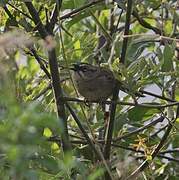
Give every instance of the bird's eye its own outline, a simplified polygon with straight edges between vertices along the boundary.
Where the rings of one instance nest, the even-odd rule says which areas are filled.
[[[86,67],[82,67],[81,69],[84,73],[85,71],[86,73],[87,69]]]

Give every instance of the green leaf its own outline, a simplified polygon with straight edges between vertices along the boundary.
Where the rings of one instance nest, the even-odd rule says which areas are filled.
[[[166,26],[164,27],[165,29],[166,34],[169,34],[169,36],[172,31],[173,27],[173,21],[172,20],[168,20],[166,21],[165,21],[164,25]]]
[[[74,48],[76,51],[75,52],[76,56],[80,58],[82,54],[82,50],[79,49],[81,49],[81,45],[80,40],[77,40],[74,44]]]
[[[65,0],[64,2],[63,0],[62,9],[70,9],[74,8],[74,1],[70,0]]]
[[[59,169],[59,165],[57,159],[56,160],[53,156],[47,155],[43,155],[45,156],[40,156],[36,159],[36,163],[37,161],[41,167],[48,170],[50,172],[56,174],[54,173],[58,173]]]
[[[85,18],[89,16],[89,13],[83,12],[77,15],[72,19],[66,23],[66,28],[69,29],[71,28],[71,26],[75,25],[80,21]]]
[[[39,178],[38,173],[37,175],[37,171],[33,170],[27,170],[25,173],[25,178],[29,180],[38,180]]]
[[[119,117],[118,115],[115,122],[113,123],[115,123],[114,128],[114,132],[116,135],[116,137],[119,131],[120,131],[122,127],[127,121],[127,114],[125,113],[120,113]]]
[[[161,111],[159,109],[155,108],[141,107],[137,106],[133,108],[128,111],[128,117],[130,120],[131,121],[144,121],[156,115],[156,113],[160,113]]]
[[[89,180],[95,180],[101,177],[104,173],[104,169],[100,168],[98,169],[97,169],[86,179]]]
[[[179,135],[177,134],[176,133],[173,137],[172,146],[174,148],[178,148],[179,146]],[[177,123],[178,125],[178,122]]]
[[[66,0],[64,1],[63,2],[63,7],[62,5],[63,9],[71,9],[78,8],[84,4],[86,2],[83,0]]]
[[[155,40],[154,39],[157,37],[145,36],[140,37],[135,39],[130,40],[129,42],[129,46],[127,50],[126,59],[127,57],[126,62],[127,66],[139,60],[139,58],[145,49],[154,45],[154,43],[149,41]]]
[[[45,137],[51,137],[52,136],[52,132],[49,128],[45,128],[43,134]]]
[[[27,21],[25,18],[21,18],[18,22],[22,27],[24,27],[27,32],[29,32],[33,30],[33,26],[28,22]]]
[[[164,49],[163,56],[163,60],[162,71],[164,72],[168,72],[173,70],[173,64],[172,60],[174,55],[174,50],[171,46],[167,44]]]

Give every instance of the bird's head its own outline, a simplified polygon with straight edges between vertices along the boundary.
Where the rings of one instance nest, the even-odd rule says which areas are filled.
[[[89,66],[91,65],[87,63],[76,62],[78,63],[73,63],[71,67],[70,68],[71,70],[76,71],[83,71]]]

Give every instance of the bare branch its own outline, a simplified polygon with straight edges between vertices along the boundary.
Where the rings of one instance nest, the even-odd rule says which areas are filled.
[[[62,89],[60,83],[60,78],[59,73],[57,60],[56,53],[54,48],[48,50],[48,57],[51,75],[52,82],[52,86],[54,91],[55,100],[56,104],[58,117],[61,123],[63,131],[62,136],[62,144],[64,152],[65,152],[71,149],[71,147],[68,134],[67,119],[65,111],[65,108],[64,101],[60,99],[63,97]],[[39,17],[38,13],[31,2],[25,2],[26,5],[33,19],[34,23],[35,23],[40,34],[43,39],[47,39],[45,38],[49,35],[41,21],[40,17]]]
[[[104,156],[106,160],[110,159],[110,155],[111,145],[112,138],[114,127],[115,116],[116,110],[116,104],[112,104],[111,107],[111,111],[109,123],[107,128],[105,141],[106,140],[104,151]],[[128,35],[129,34],[130,22],[131,15],[132,11],[132,0],[128,0],[127,2],[127,6],[126,19],[124,35]],[[128,38],[125,38],[123,41],[122,51],[121,56],[121,61],[124,65],[125,61],[125,57],[127,49]],[[118,97],[119,89],[119,84],[118,82],[115,88],[113,93],[113,97],[112,99],[113,101],[117,101]],[[105,175],[105,179],[107,180],[109,179],[109,175],[107,172]]]
[[[72,11],[71,12],[64,15],[60,17],[60,21],[61,20],[74,17],[76,15],[79,13],[80,13],[86,9],[90,7],[94,6],[94,5],[104,1],[105,0],[95,0],[83,6]]]

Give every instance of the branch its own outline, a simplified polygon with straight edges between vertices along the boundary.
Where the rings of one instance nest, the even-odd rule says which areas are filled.
[[[32,52],[28,54],[33,55],[39,64],[41,69],[42,69],[49,79],[51,79],[51,75],[50,74],[42,62],[40,57],[38,55],[34,48],[30,47],[29,50]],[[11,13],[5,5],[4,8],[4,9],[6,13],[12,21],[13,19],[15,23],[18,28],[19,25],[15,18]],[[9,3],[7,4],[11,5],[14,9],[15,7]]]
[[[110,159],[110,155],[111,145],[112,138],[114,126],[115,117],[116,107],[116,102],[115,104],[111,104],[111,108],[110,117],[109,124],[107,126],[107,131],[106,131],[107,133],[105,138],[106,144],[105,142],[104,155],[105,159]],[[119,85],[117,85],[114,90],[112,101],[116,101],[118,97],[119,87]]]
[[[160,143],[157,146],[153,152],[151,156],[152,156],[152,159],[154,159],[158,154],[160,150],[163,146],[167,139],[172,129],[173,125],[174,122],[175,122],[179,115],[179,107],[178,105],[177,110],[176,117],[174,121],[173,122],[173,123],[169,122],[168,127],[161,140],[160,139]],[[146,159],[131,175],[126,178],[129,179],[133,179],[137,177],[139,173],[143,171],[148,167],[149,163],[150,162]]]
[[[50,84],[38,94],[34,97],[33,97],[32,101],[33,99],[33,101],[37,99],[43,95],[49,90],[53,87],[50,86],[52,85]]]
[[[13,5],[9,3],[7,3],[7,4],[17,11],[21,13],[23,15],[31,20],[33,20],[32,17],[31,17],[27,14],[22,11]]]
[[[158,123],[158,122],[162,122],[163,121],[165,117],[162,116],[157,119],[151,122],[146,125],[139,128],[133,131],[123,135],[114,139],[113,138],[113,142],[115,142],[128,137],[132,135],[136,134],[152,126]]]
[[[68,133],[67,119],[65,111],[65,108],[64,101],[60,99],[63,98],[63,94],[62,89],[60,83],[60,78],[58,68],[57,59],[55,49],[53,49],[48,52],[49,64],[52,80],[52,84],[54,92],[57,109],[58,113],[58,117],[60,120],[62,124],[63,133],[62,134],[63,143],[62,143],[64,151],[69,150],[71,149],[70,144]]]
[[[14,22],[14,26],[18,26],[17,27],[19,26],[17,20],[16,19],[11,13],[7,7],[8,6],[4,6],[3,8],[6,13],[10,19]]]
[[[173,161],[179,163],[179,159],[174,158],[170,157],[160,154],[158,154],[157,157],[163,158],[169,160],[169,161]]]
[[[127,2],[127,6],[126,19],[125,25],[124,36],[129,34],[130,22],[132,10],[132,0],[128,0]],[[121,58],[121,63],[124,64],[125,62],[125,58],[127,50],[128,38],[124,38],[122,47]]]
[[[49,79],[51,79],[51,76],[47,69],[42,62],[41,59],[37,53],[34,48],[30,48],[30,51],[33,53],[30,55],[33,55],[39,64],[41,69],[42,69]]]
[[[161,35],[162,33],[163,32],[159,29],[155,27],[154,27],[147,22],[139,16],[139,15],[136,10],[133,10],[132,14],[138,21],[142,26],[148,29],[150,29],[156,33],[157,34]]]
[[[113,99],[111,101],[109,100],[105,101],[101,101],[101,103],[108,104],[110,104],[117,105],[115,104],[124,105],[132,106],[137,107],[135,106],[146,108],[151,108],[162,109],[168,107],[175,106],[179,105],[179,102],[176,101],[168,104],[156,104],[156,105],[153,103],[134,103],[121,101],[117,101]],[[66,97],[62,97],[62,100],[67,101],[73,102],[86,103],[99,103],[99,101],[86,101],[82,99],[78,98]]]
[[[173,153],[179,153],[179,148],[175,148],[173,149],[167,150],[160,152],[160,154]]]
[[[30,13],[33,20],[33,21],[37,27],[38,30],[42,38],[44,39],[49,35],[44,26],[42,23],[42,22],[38,14],[38,13],[31,2],[25,2],[26,5],[28,9],[29,13]]]
[[[139,90],[140,93],[141,91],[141,93],[149,95],[160,99],[166,100],[170,102],[177,102],[175,100],[162,96],[155,94],[154,93],[143,90]]]
[[[110,179],[113,179],[112,175],[108,166],[103,156],[103,155],[97,145],[96,147],[93,141],[92,143],[92,141],[83,127],[80,121],[76,115],[73,110],[69,105],[67,102],[66,105],[69,111],[77,124],[79,128],[83,134],[87,141],[87,142],[91,147],[95,154],[97,158],[97,159],[102,161],[109,175]]]
[[[61,123],[63,131],[62,135],[62,145],[64,152],[68,151],[72,148],[71,147],[68,134],[67,119],[65,111],[65,108],[64,101],[60,99],[63,97],[62,89],[60,83],[60,79],[59,75],[57,59],[55,49],[53,48],[49,50],[48,51],[48,57],[51,75],[52,85],[54,92],[55,99],[57,110],[58,117]],[[38,13],[31,2],[25,2],[27,8],[32,17],[35,24],[42,38],[45,39],[49,35],[41,21],[40,17],[39,17]]]
[[[96,24],[98,25],[106,39],[108,40],[108,42],[112,43],[112,37],[111,36],[106,30],[96,17],[92,12],[92,11],[89,10],[89,12]]]
[[[122,149],[129,150],[127,151],[132,151],[137,153],[141,153],[144,154],[144,151],[142,150],[137,150],[133,148],[129,147],[127,147],[120,145],[116,144],[112,144],[112,146],[121,148]],[[161,153],[157,154],[157,157],[167,159],[170,161],[179,162],[179,159],[174,158],[166,156]],[[144,159],[144,156],[143,157]]]
[[[52,32],[56,23],[58,20],[59,10],[61,9],[62,1],[63,0],[57,0],[59,1],[56,0],[56,4],[53,12],[51,17],[50,22],[48,25],[48,27],[50,30],[50,32]]]
[[[171,150],[164,152],[164,151],[159,153],[157,156],[158,158],[162,158],[166,159],[170,161],[178,162],[179,164],[179,159],[174,158],[163,155],[165,153],[174,153],[174,152],[178,153],[179,151],[179,150],[175,149],[177,150],[174,149],[172,150]],[[142,150],[137,150],[133,148],[124,146],[122,145],[112,143],[111,145],[114,147],[119,148],[130,151],[138,153],[140,153],[144,154],[145,152]],[[88,142],[83,140],[84,139],[79,139],[81,140],[71,140],[71,143],[74,144],[81,144],[85,145],[89,143]],[[60,143],[61,141],[59,137],[53,137],[55,136],[48,138],[47,141],[53,142]],[[103,143],[105,142],[98,141],[98,143],[104,144]],[[140,158],[142,158],[143,160],[144,156],[140,157],[137,157],[137,159]]]
[[[72,11],[71,12],[64,15],[60,17],[60,21],[61,20],[74,17],[74,16],[88,8],[94,6],[94,5],[104,1],[105,0],[95,0],[83,6]]]
[[[81,122],[76,115],[71,107],[70,107],[68,103],[66,103],[66,107],[67,107],[70,113],[77,124],[79,128],[84,136],[87,142],[90,146],[91,148],[94,152],[98,160],[99,160],[101,159],[97,149],[96,148],[93,142],[88,135],[85,129],[84,129],[82,124],[81,123]]]
[[[152,139],[156,136],[162,131],[166,129],[168,126],[168,124],[159,129],[148,138],[151,139]]]
[[[104,156],[106,160],[110,159],[111,144],[112,138],[114,127],[115,116],[116,110],[116,104],[112,104],[111,106],[111,110],[109,123],[107,127],[106,136],[105,140],[106,140],[104,151]],[[127,6],[126,19],[124,35],[128,35],[129,33],[130,23],[130,19],[132,11],[132,0],[127,0]],[[124,38],[123,43],[121,57],[121,63],[123,63],[124,65],[126,52],[127,50],[127,46],[128,38]],[[115,87],[112,100],[115,101],[117,101],[119,92],[119,83],[117,83],[116,87]],[[109,175],[107,172],[105,175],[105,179],[107,180],[109,179]]]

